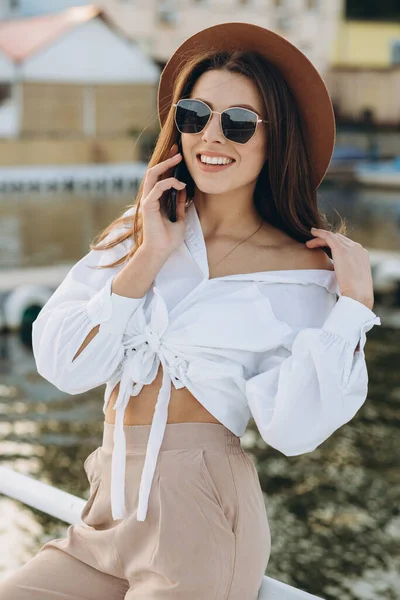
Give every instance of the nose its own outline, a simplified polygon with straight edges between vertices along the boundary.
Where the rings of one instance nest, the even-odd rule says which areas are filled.
[[[208,123],[202,132],[202,141],[207,142],[217,141],[221,142],[225,139],[220,125],[220,114],[213,112],[210,119]]]

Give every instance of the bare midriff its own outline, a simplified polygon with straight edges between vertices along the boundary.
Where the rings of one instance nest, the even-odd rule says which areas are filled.
[[[200,402],[191,394],[187,388],[176,389],[171,382],[171,395],[168,410],[168,416],[167,423],[202,422],[221,423],[212,414],[208,412]],[[155,380],[152,383],[144,386],[140,393],[136,396],[131,396],[124,414],[124,425],[150,425],[153,420],[155,406],[162,381],[162,366],[161,363]],[[113,410],[118,394],[120,384],[118,383],[112,392],[105,415],[105,422],[115,424],[115,411]]]

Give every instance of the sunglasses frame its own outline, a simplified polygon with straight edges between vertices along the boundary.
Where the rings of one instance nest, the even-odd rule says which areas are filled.
[[[212,117],[212,114],[219,114],[220,127],[223,135],[229,142],[237,144],[243,146],[250,142],[256,133],[259,123],[266,123],[270,121],[261,119],[259,115],[254,111],[245,107],[235,106],[228,108],[221,112],[213,111],[210,106],[206,103],[200,100],[193,98],[184,98],[177,101],[177,103],[173,103],[172,106],[175,107],[174,119],[177,128],[180,133],[186,133],[181,131],[178,126],[177,120],[176,118],[177,108],[179,104],[182,100],[196,101],[204,105],[208,108],[210,112],[209,119],[200,132],[196,133],[190,133],[187,135],[198,135],[203,132],[208,125]],[[222,114],[234,108],[236,108],[250,112],[256,116],[256,124],[254,132],[250,138],[245,142],[236,142],[230,139],[224,134],[222,126]]]

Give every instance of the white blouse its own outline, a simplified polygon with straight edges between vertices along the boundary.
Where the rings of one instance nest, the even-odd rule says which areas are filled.
[[[32,343],[38,373],[61,390],[74,396],[106,383],[103,412],[117,383],[121,383],[115,407],[116,415],[111,472],[111,503],[113,519],[125,517],[125,472],[126,450],[123,426],[124,412],[129,400],[155,379],[161,362],[163,377],[152,421],[139,490],[137,521],[145,521],[154,472],[167,421],[171,384],[177,389],[186,387],[208,411],[237,436],[242,436],[252,416],[264,441],[287,456],[311,452],[341,426],[353,418],[367,397],[368,376],[364,352],[366,333],[375,325],[381,325],[380,318],[362,303],[340,294],[334,271],[311,269],[266,271],[209,278],[206,247],[196,208],[193,202],[186,211],[187,227],[185,241],[167,259],[145,296],[135,299],[110,293],[113,279],[123,266],[94,271],[91,266],[110,263],[127,254],[133,242],[131,238],[107,251],[91,251],[75,264],[44,306],[33,324]],[[91,330],[100,323],[99,332],[74,361],[74,356]],[[130,208],[123,215],[133,215],[134,208]]]

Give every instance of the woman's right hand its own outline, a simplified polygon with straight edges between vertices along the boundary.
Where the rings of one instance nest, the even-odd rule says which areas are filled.
[[[149,252],[158,254],[167,257],[184,241],[186,230],[185,212],[186,192],[185,185],[174,177],[161,178],[163,174],[173,170],[183,157],[178,153],[176,144],[171,148],[169,158],[149,168],[145,174],[142,198],[140,204],[143,227],[143,245]],[[173,187],[177,190],[176,204],[177,222],[172,222],[162,213],[160,200],[164,192]]]

